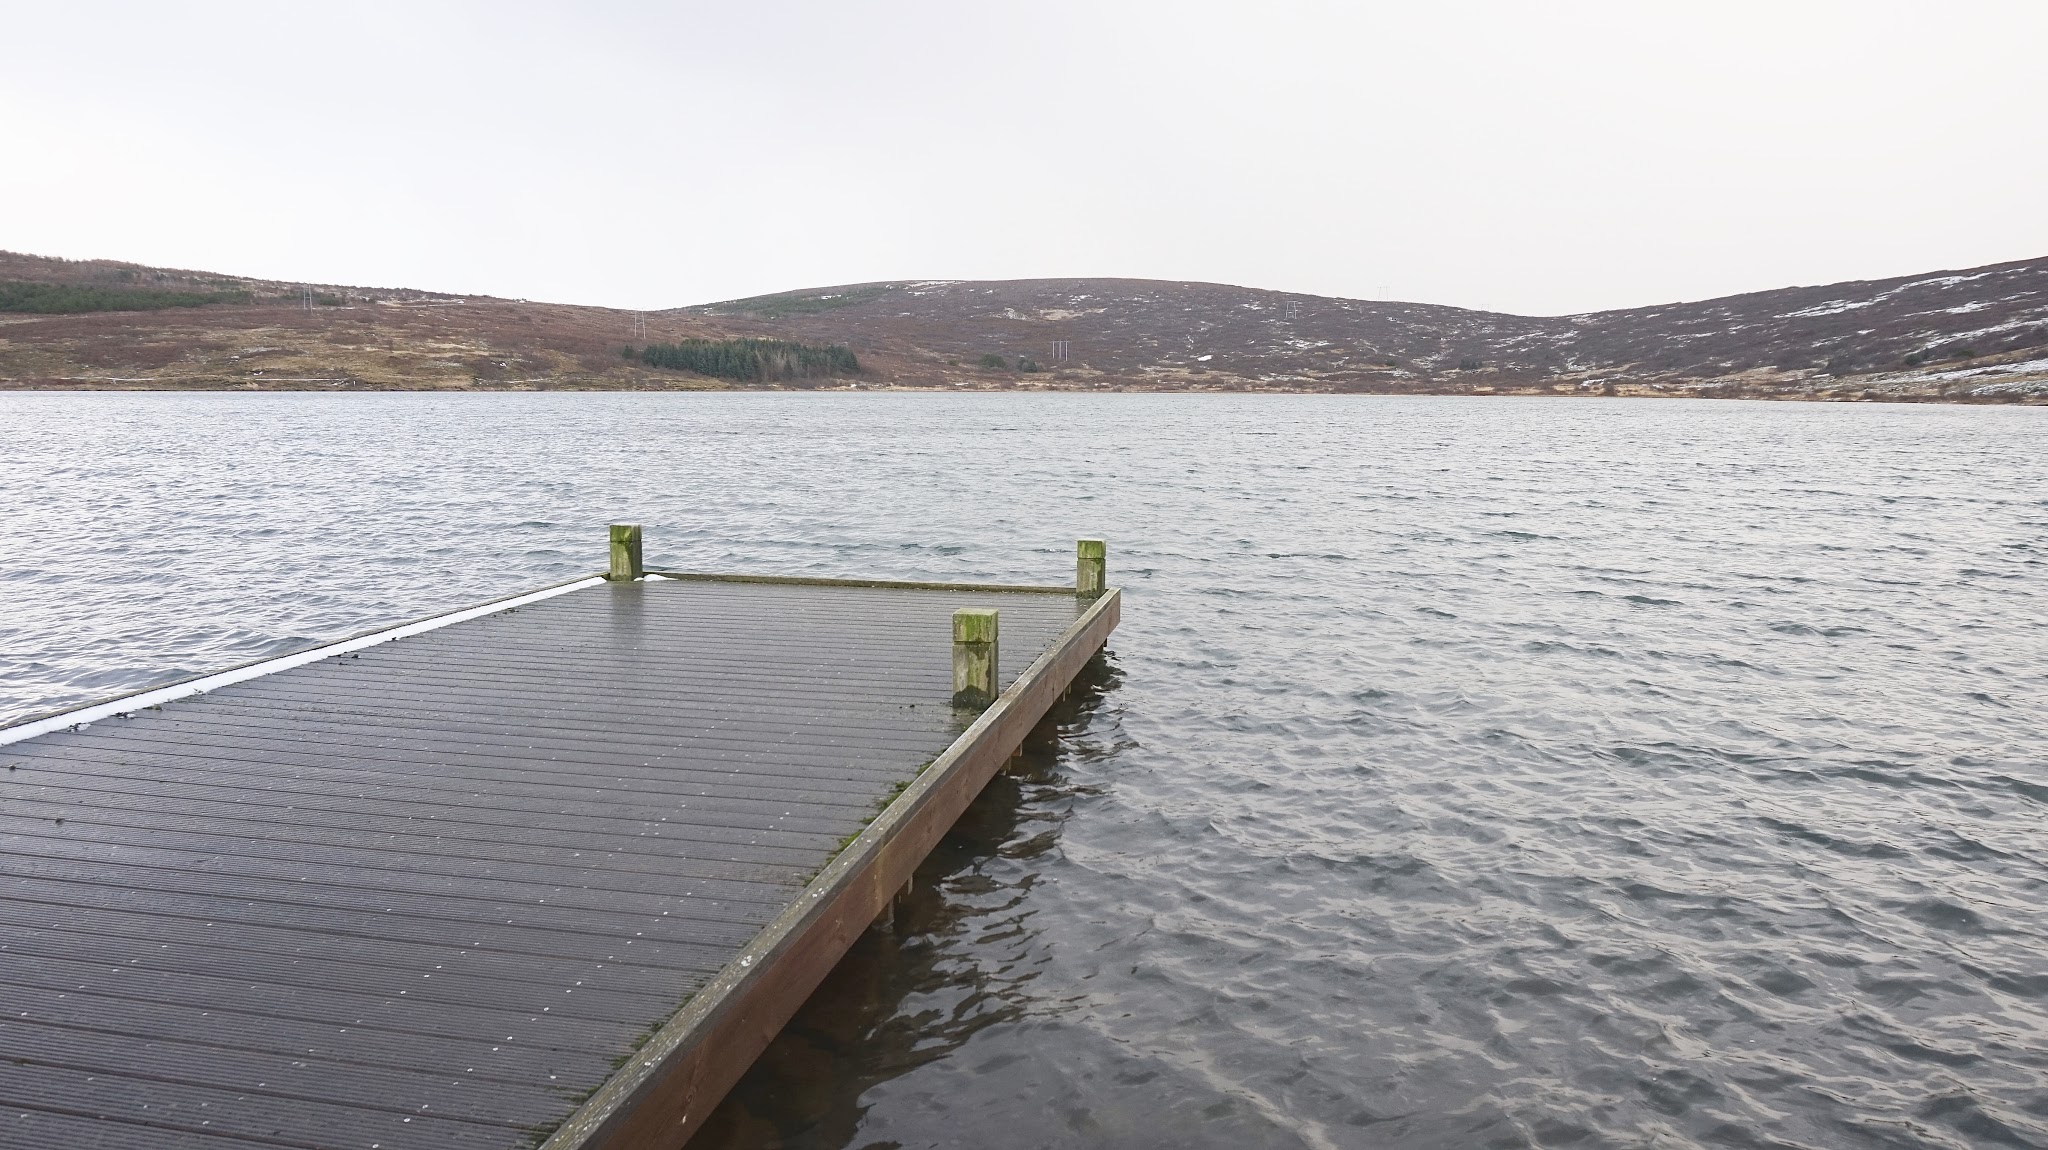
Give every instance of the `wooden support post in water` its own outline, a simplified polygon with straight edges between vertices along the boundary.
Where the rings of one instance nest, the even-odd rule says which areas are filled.
[[[1079,539],[1077,543],[1076,591],[1083,597],[1099,597],[1106,588],[1106,543],[1099,539]]]
[[[610,580],[619,581],[638,579],[644,575],[642,556],[642,529],[640,525],[612,524],[609,529],[609,568],[607,576]]]
[[[956,706],[980,709],[989,706],[998,695],[998,611],[991,609],[960,609],[953,614],[953,701]]]
[[[915,877],[907,879],[904,884],[889,901],[888,907],[885,913],[890,920],[890,929],[899,935],[904,935],[910,932],[912,912],[911,902]]]

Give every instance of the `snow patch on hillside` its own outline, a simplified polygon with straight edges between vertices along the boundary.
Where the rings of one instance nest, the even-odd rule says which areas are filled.
[[[1870,299],[1858,301],[1840,300],[1833,300],[1807,308],[1781,314],[1777,318],[1806,318],[1837,314],[1851,310],[1868,307],[1882,301],[1887,296],[1881,295]]]
[[[1945,289],[1996,274],[1988,271],[1971,275],[1934,277],[1905,283],[1862,300],[1837,299],[1778,315],[1780,319],[1817,317],[1868,307],[1884,302],[1912,289],[1931,286]]]
[[[2023,362],[1993,365],[1925,374],[1917,377],[1924,380],[1961,380],[1996,375],[2048,373],[2048,357]]]

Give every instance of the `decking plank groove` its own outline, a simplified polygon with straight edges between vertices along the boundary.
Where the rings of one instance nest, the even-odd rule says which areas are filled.
[[[319,849],[334,847],[380,856],[562,865],[592,872],[696,878],[731,878],[743,881],[779,881],[793,873],[789,866],[721,858],[703,858],[673,851],[632,851],[583,847],[566,851],[528,844],[509,844],[491,839],[460,839],[449,836],[380,831],[372,835],[301,824],[261,822],[262,831],[233,829],[246,820],[191,818],[160,813],[123,821],[124,810],[112,808],[49,807],[34,801],[24,801],[11,813],[0,814],[0,833],[40,834],[63,817],[76,834],[90,828],[149,835],[167,832],[188,840],[219,839],[239,850],[252,842]],[[53,809],[69,812],[67,816],[37,813]],[[635,862],[642,853],[651,856],[653,862]]]
[[[159,796],[127,796],[116,793],[94,794],[89,805],[80,799],[46,797],[60,789],[44,787],[45,796],[21,796],[11,806],[87,813],[109,810],[192,818],[222,824],[308,828],[390,837],[394,836],[502,845],[504,824],[409,818],[394,827],[392,819],[362,812],[305,807],[263,808],[219,798],[182,799]],[[751,831],[718,835],[715,828],[693,828],[684,823],[648,823],[655,833],[631,833],[605,828],[524,828],[520,845],[644,856],[690,858],[770,866],[799,865],[810,856],[807,843],[791,846],[753,841]],[[279,812],[304,816],[325,816],[320,822],[274,817]],[[52,825],[63,825],[69,820],[66,814],[50,814]],[[473,827],[492,829],[476,835],[453,833]],[[688,838],[684,832],[703,831],[705,838]],[[690,849],[706,852],[687,856]]]
[[[39,836],[32,849],[10,843],[0,856],[22,858],[29,865],[67,865],[116,873],[116,868],[135,868],[187,874],[214,874],[261,883],[278,882],[435,897],[458,898],[487,905],[529,900],[561,909],[610,910],[633,916],[670,914],[679,904],[706,901],[718,906],[752,904],[780,907],[799,882],[744,884],[714,879],[681,880],[667,889],[601,886],[484,874],[440,873],[431,870],[371,867],[305,858],[280,860],[244,853],[213,866],[205,865],[224,858],[219,852]]]
[[[585,793],[593,787],[638,795],[655,795],[679,799],[720,798],[774,802],[785,790],[774,785],[781,779],[800,779],[819,805],[870,806],[875,785],[911,773],[902,768],[848,778],[732,772],[708,774],[678,770],[658,774],[592,773],[566,774],[559,764],[552,772],[536,765],[518,770],[489,765],[463,772],[447,767],[448,759],[408,760],[374,756],[326,757],[324,761],[309,763],[287,758],[292,752],[263,753],[263,748],[240,746],[232,754],[110,753],[94,748],[75,748],[63,773],[135,781],[159,778],[182,782],[193,776],[218,776],[228,786],[259,778],[283,778],[310,783],[329,779],[406,786],[445,793],[466,793],[481,785],[493,792],[533,797]],[[34,771],[17,772],[16,783],[33,783],[41,777]]]
[[[405,1105],[394,1100],[423,1096],[439,1117],[516,1128],[523,1124],[507,1121],[503,1116],[532,1110],[531,1091],[522,1083],[509,1083],[439,1070],[399,1070],[356,1063],[338,1063],[310,1056],[279,1057],[168,1038],[154,1039],[119,1050],[118,1064],[108,1064],[110,1051],[91,1032],[0,1017],[0,1049],[36,1049],[36,1064],[223,1090],[244,1090],[269,1098],[335,1103],[408,1115],[418,1112],[419,1103]]]
[[[236,752],[255,752],[265,757],[312,754],[315,747],[328,747],[325,760],[342,764],[360,760],[492,770],[542,770],[573,781],[607,770],[626,772],[612,777],[645,779],[689,777],[689,772],[762,777],[775,787],[820,773],[842,773],[867,779],[904,772],[902,756],[927,748],[932,740],[949,734],[944,728],[926,728],[920,737],[863,738],[854,730],[841,754],[827,755],[808,745],[818,733],[800,728],[745,728],[680,732],[659,743],[621,736],[609,758],[602,757],[603,735],[534,731],[531,742],[513,743],[480,731],[405,738],[395,735],[369,742],[351,732],[386,721],[384,716],[366,715],[351,723],[305,722],[288,731],[236,731],[207,722],[176,727],[183,749],[175,752],[148,749],[124,736],[73,745],[137,764],[156,762],[150,755],[236,757]],[[394,723],[390,729],[402,733],[408,728]]]
[[[619,1023],[640,1022],[674,998],[677,989],[690,981],[670,974],[663,988],[627,993],[575,975],[597,973],[565,963],[522,965],[572,976],[552,983],[531,977],[494,977],[472,968],[461,971],[461,977],[446,977],[446,963],[430,974],[402,966],[340,961],[317,955],[280,955],[184,942],[173,945],[126,936],[44,929],[12,931],[7,953],[50,962],[97,963],[167,975],[209,976],[222,969],[235,969],[237,979],[280,987],[315,985],[364,994],[384,993],[396,981],[411,978],[412,1000],[480,1007],[523,1001],[534,994],[558,995],[564,985],[578,991],[553,1012],[593,1022]]]
[[[240,791],[241,798],[221,797],[229,788],[136,779],[123,787],[53,786],[30,783],[23,791],[25,798],[104,795],[173,800],[190,799],[231,803],[246,809],[277,811],[304,811],[354,815],[380,815],[386,819],[414,820],[440,825],[494,827],[511,833],[528,827],[533,822],[508,816],[547,816],[559,829],[575,833],[647,835],[648,830],[670,829],[670,837],[702,842],[756,843],[805,849],[835,837],[831,826],[802,826],[791,820],[783,825],[739,825],[699,819],[695,810],[680,807],[653,820],[502,805],[450,807],[431,803],[383,802],[369,795],[304,793],[298,797],[321,799],[325,805],[303,802],[264,803],[256,799],[281,794],[275,789],[259,792]]]
[[[370,1029],[408,1038],[527,1046],[601,1056],[614,1052],[620,1031],[632,1032],[632,1024],[602,1022],[542,1012],[437,1004],[428,1009],[397,996],[364,995],[315,987],[273,987],[220,978],[130,978],[121,971],[17,960],[0,967],[0,986],[9,993],[41,991],[210,1012],[231,1001],[243,1018],[284,1020],[350,1030]],[[8,1056],[34,1059],[34,1050],[14,1050]]]
[[[327,1019],[309,1020],[217,1006],[195,1007],[187,1004],[16,983],[9,985],[10,1016],[120,1039],[166,1039],[289,1057],[310,1056],[337,1062],[430,1072],[454,1069],[521,1085],[607,1065],[607,1052],[507,1043],[499,1035],[487,1038],[453,1037],[374,1025],[341,1025]]]
[[[0,815],[0,831],[16,839],[0,852],[81,857],[80,852],[65,845],[166,852],[185,859],[205,859],[230,854],[244,864],[266,870],[324,865],[370,882],[388,875],[410,874],[465,881],[506,883],[509,889],[657,895],[671,894],[679,880],[690,884],[690,889],[746,901],[783,901],[796,876],[787,872],[775,879],[740,879],[715,875],[676,876],[672,872],[616,871],[597,868],[581,862],[525,862],[506,869],[517,873],[503,873],[488,860],[435,854],[380,852],[408,859],[415,865],[403,866],[396,861],[358,861],[371,851],[316,847],[296,852],[278,852],[270,839],[227,838],[202,832],[181,835],[179,847],[160,846],[161,836],[117,827],[129,833],[95,833],[87,840],[77,827],[67,836],[60,828],[22,827],[19,819]],[[596,882],[597,876],[617,876]]]
[[[779,829],[830,832],[852,812],[866,811],[873,805],[847,802],[836,792],[821,793],[806,786],[802,794],[777,799],[711,795],[656,789],[634,790],[585,784],[578,799],[579,788],[569,785],[542,791],[517,782],[486,788],[473,786],[440,788],[388,782],[366,787],[367,778],[348,784],[339,779],[279,772],[268,777],[273,785],[254,789],[244,784],[245,775],[202,778],[108,774],[90,770],[66,771],[70,779],[90,781],[70,789],[85,791],[112,790],[133,793],[132,787],[176,787],[222,791],[241,796],[240,801],[304,798],[321,799],[369,797],[393,805],[521,815],[536,814],[641,823],[634,813],[646,809],[648,798],[672,804],[674,813],[712,814],[722,826],[773,825]],[[17,786],[40,787],[37,772],[22,772]],[[196,772],[216,777],[220,772]]]
[[[528,983],[545,988],[585,988],[597,1003],[672,999],[676,987],[689,984],[695,973],[637,963],[617,963],[585,957],[568,958],[390,941],[335,934],[314,936],[282,928],[218,920],[204,922],[134,911],[75,908],[52,911],[45,907],[0,905],[0,925],[7,929],[6,951],[50,955],[76,938],[76,954],[173,968],[188,959],[207,971],[236,970],[251,974],[285,964],[307,970],[360,971],[365,991],[423,980],[428,973],[461,972],[461,978],[442,982],[435,996],[489,1004],[504,1001],[494,993],[498,984]],[[606,1013],[582,1010],[585,1000],[579,998],[579,1011],[596,1020],[625,1021]],[[306,983],[348,974],[306,975]],[[247,964],[221,962],[233,955],[246,956]]]

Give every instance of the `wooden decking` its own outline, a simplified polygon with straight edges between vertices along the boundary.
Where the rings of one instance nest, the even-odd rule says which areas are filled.
[[[1118,594],[693,577],[579,584],[549,598],[219,686],[205,693],[0,746],[0,1147],[224,1150],[242,1145],[358,1149],[679,1146],[1102,644],[1117,621]],[[951,613],[963,606],[999,610],[1001,697],[979,715],[952,706]]]

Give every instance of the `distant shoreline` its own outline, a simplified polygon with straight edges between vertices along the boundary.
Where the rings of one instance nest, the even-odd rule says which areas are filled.
[[[689,380],[667,386],[578,383],[408,387],[361,383],[193,384],[117,381],[103,383],[0,380],[0,393],[305,394],[400,394],[423,395],[511,394],[615,394],[708,393],[733,394],[846,394],[1105,395],[1115,394],[1369,397],[1407,397],[1598,400],[1603,399],[1696,400],[1846,404],[2048,407],[2048,391],[1949,395],[1812,393],[1730,394],[1711,387],[1619,390],[1611,394],[1584,390],[1535,389],[1371,391],[1304,387],[1171,387],[1124,385],[1097,386],[961,387],[883,383],[848,386],[729,385],[714,381]]]

